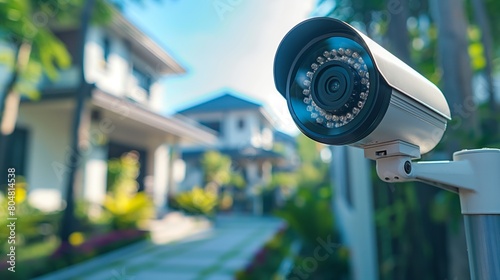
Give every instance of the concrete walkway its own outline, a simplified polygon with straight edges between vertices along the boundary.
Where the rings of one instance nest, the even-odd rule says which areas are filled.
[[[120,279],[152,280],[156,279],[169,280],[181,280],[188,279],[192,280],[211,279],[217,280],[234,279],[234,273],[238,270],[244,268],[251,259],[256,251],[260,249],[266,241],[270,239],[283,223],[279,219],[266,217],[226,216],[220,216],[217,220],[214,228],[186,239],[169,244],[157,245],[147,242],[143,242],[126,249],[114,252],[94,260],[81,264],[38,278],[38,280],[67,279],[81,280]]]

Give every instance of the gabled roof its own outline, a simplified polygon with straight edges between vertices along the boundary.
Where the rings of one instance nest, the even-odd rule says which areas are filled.
[[[243,99],[232,94],[226,92],[220,96],[212,99],[193,106],[178,112],[180,114],[184,115],[197,113],[220,112],[234,111],[241,110],[253,109],[258,110],[263,107],[261,104]]]
[[[115,33],[115,34],[127,39],[133,52],[139,52],[143,55],[142,59],[147,60],[149,64],[154,65],[156,71],[157,71],[161,74],[181,74],[187,72],[168,52],[127,19],[119,11],[112,7],[112,12],[113,18],[109,26]]]
[[[186,122],[185,120],[174,117],[168,117],[160,115],[138,104],[126,101],[119,97],[104,92],[99,89],[95,89],[92,91],[91,100],[92,104],[96,106],[117,114],[122,114],[122,117],[129,119],[128,126],[133,122],[141,123],[141,127],[145,127],[165,133],[165,135],[170,134],[174,135],[180,139],[192,143],[198,143],[204,145],[212,145],[216,143],[217,137],[214,132],[209,130],[206,128],[195,123]]]

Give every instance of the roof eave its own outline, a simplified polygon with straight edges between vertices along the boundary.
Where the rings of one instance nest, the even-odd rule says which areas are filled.
[[[155,59],[157,64],[155,68],[159,73],[164,75],[169,74],[181,74],[186,73],[186,69],[184,68],[171,56],[161,47],[149,37],[140,30],[128,20],[117,10],[113,8],[112,13],[113,18],[108,27],[131,42],[133,46],[145,51],[144,53],[152,55]]]
[[[274,127],[276,127],[276,123],[277,123],[272,117],[270,113],[269,113],[263,106],[259,108],[259,111],[264,118],[265,119]]]
[[[217,143],[217,136],[211,131],[174,117],[166,117],[136,105],[120,98],[104,92],[98,89],[94,89],[92,93],[92,103],[101,108],[119,113],[126,107],[127,117],[135,120],[153,128],[170,134],[174,134],[180,138],[180,140],[187,140],[187,142],[195,142],[204,145],[210,146]]]

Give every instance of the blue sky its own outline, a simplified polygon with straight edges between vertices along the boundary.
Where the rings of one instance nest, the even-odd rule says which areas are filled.
[[[275,89],[272,70],[275,51],[282,38],[291,27],[308,17],[316,0],[164,0],[160,1],[144,1],[141,5],[133,4],[128,5],[124,14],[169,52],[188,71],[184,75],[167,77],[163,82],[165,89],[164,100],[166,109],[165,113],[171,113],[216,95],[222,89],[232,89],[266,105],[279,121],[281,129],[288,132],[295,132],[295,126],[291,120],[284,100]]]

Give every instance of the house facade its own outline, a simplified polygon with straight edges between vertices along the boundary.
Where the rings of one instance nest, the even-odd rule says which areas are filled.
[[[75,106],[75,96],[79,89],[80,81],[79,64],[60,71],[58,79],[54,81],[43,79],[40,85],[42,95],[39,101],[25,100],[21,102],[16,130],[8,139],[9,150],[6,161],[11,165],[15,165],[19,176],[25,177],[29,188],[29,199],[32,204],[44,210],[53,210],[59,208],[65,193],[70,166],[77,166],[76,185],[76,195],[92,203],[102,204],[107,188],[106,181],[107,163],[110,158],[116,158],[132,150],[139,156],[140,168],[138,179],[139,189],[151,194],[158,209],[164,209],[168,190],[175,187],[177,177],[175,167],[177,147],[182,144],[212,145],[216,140],[214,133],[203,127],[172,117],[166,117],[160,114],[164,106],[162,95],[164,91],[158,81],[161,76],[180,74],[186,72],[168,53],[115,10],[109,24],[105,26],[91,26],[86,36],[84,58],[85,80],[89,84],[80,129],[82,137],[79,141],[82,151],[77,158],[71,158],[70,134]],[[54,28],[54,33],[66,46],[74,61],[78,52],[77,40],[79,31],[77,26]]]
[[[278,133],[275,128],[274,122],[268,113],[261,104],[247,99],[229,90],[209,100],[182,110],[179,114],[194,120],[216,132],[218,136],[216,144],[209,148],[197,146],[183,149],[182,156],[189,171],[181,185],[182,189],[186,190],[198,185],[203,185],[203,171],[200,165],[200,159],[207,150],[215,150],[227,155],[232,159],[233,169],[242,175],[246,183],[245,193],[240,196],[239,209],[245,211],[250,211],[256,214],[261,214],[264,210],[261,192],[263,187],[269,184],[273,171],[283,168],[292,168],[297,165],[297,156],[294,147],[294,140],[281,135],[280,141],[283,145],[283,150],[279,153],[274,149],[277,143],[275,137]]]

